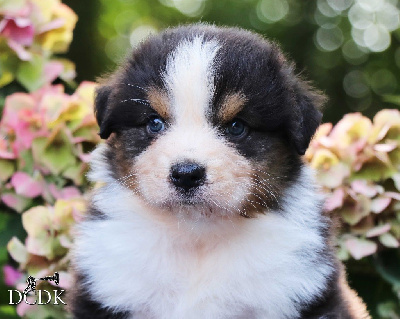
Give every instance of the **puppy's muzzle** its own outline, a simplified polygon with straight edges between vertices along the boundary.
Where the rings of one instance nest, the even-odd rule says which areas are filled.
[[[170,180],[173,185],[181,192],[187,193],[193,191],[198,187],[205,183],[206,175],[206,171],[205,167],[193,162],[183,162],[175,164],[171,167],[170,176]]]

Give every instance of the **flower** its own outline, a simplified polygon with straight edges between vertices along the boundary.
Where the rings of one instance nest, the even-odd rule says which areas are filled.
[[[4,40],[9,50],[4,52],[0,67],[4,71],[0,77],[0,86],[4,86],[15,79],[30,91],[34,91],[53,82],[58,77],[69,82],[75,75],[74,67],[72,63],[66,60],[57,60],[52,58],[53,54],[66,52],[72,40],[73,30],[77,21],[77,16],[71,9],[59,0],[3,0],[0,5],[0,40]]]
[[[400,112],[396,110],[383,110],[378,112],[372,121],[359,113],[347,114],[334,127],[329,123],[320,126],[304,158],[317,170],[317,178],[327,194],[327,199],[324,207],[326,211],[339,215],[344,225],[342,232],[338,239],[339,255],[344,260],[351,256],[357,260],[376,252],[378,245],[389,247],[399,247],[400,233],[400,224],[397,219],[398,211],[400,204],[400,176],[398,172],[400,168]]]
[[[22,214],[22,223],[28,235],[24,244],[14,237],[8,244],[8,250],[13,258],[20,263],[23,268],[37,270],[41,263],[48,264],[54,261],[59,261],[59,258],[64,257],[71,246],[73,241],[72,227],[83,215],[86,208],[86,202],[81,196],[66,200],[57,200],[53,206],[36,206],[31,208]],[[63,260],[59,267],[64,270],[66,260]]]
[[[90,150],[101,140],[97,134],[98,129],[93,110],[95,84],[90,82],[83,82],[72,95],[65,94],[63,85],[47,86],[33,93],[15,93],[6,98],[3,116],[0,122],[0,136],[4,137],[0,142],[0,180],[3,184],[1,199],[6,205],[20,212],[30,205],[32,198],[41,197],[51,204],[57,199],[67,199],[79,194],[80,190],[73,186],[62,187],[71,182],[78,186],[84,182],[84,173],[86,169]]]
[[[50,22],[42,26],[40,30],[41,32],[38,36],[38,41],[43,49],[56,53],[61,53],[65,52],[68,48],[72,40],[72,32],[74,28],[77,21],[77,17],[75,13],[67,6],[61,3],[57,4],[59,5],[54,6]]]
[[[5,265],[3,268],[4,282],[9,286],[13,286],[21,279],[23,275],[21,272],[9,265]]]

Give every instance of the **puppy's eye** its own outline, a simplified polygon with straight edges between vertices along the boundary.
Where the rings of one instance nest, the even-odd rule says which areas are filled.
[[[160,132],[164,130],[165,128],[165,122],[160,118],[155,116],[155,117],[150,118],[147,124],[147,131],[151,134],[155,134]]]
[[[247,134],[248,128],[246,124],[241,120],[237,119],[235,119],[227,125],[226,129],[226,133],[232,136],[233,137],[237,138],[245,136]]]

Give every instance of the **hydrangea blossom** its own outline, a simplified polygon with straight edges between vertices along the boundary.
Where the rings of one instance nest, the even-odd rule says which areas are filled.
[[[67,6],[59,0],[3,0],[0,5],[0,46],[4,52],[0,60],[0,68],[2,72],[0,76],[0,87],[9,83],[15,79],[31,92],[45,85],[49,84],[59,77],[66,81],[71,81],[75,76],[74,65],[69,60],[52,58],[53,54],[66,52],[72,39],[72,33],[77,20],[76,14]]]
[[[376,114],[372,121],[358,113],[345,115],[343,119],[334,127],[329,123],[321,125],[305,156],[310,163],[317,171],[317,178],[327,193],[325,208],[332,216],[339,215],[343,223],[342,232],[338,240],[339,252],[341,259],[347,259],[351,256],[357,260],[376,252],[379,247],[399,248],[400,229],[400,112],[396,110],[383,110]]]
[[[3,203],[17,211],[21,212],[31,204],[33,198],[40,197],[47,202],[52,203],[57,199],[65,199],[72,195],[80,194],[78,187],[84,182],[83,173],[87,168],[88,152],[99,140],[97,133],[97,126],[93,113],[93,100],[95,83],[83,82],[73,95],[65,94],[63,86],[59,85],[46,87],[31,94],[23,93],[16,93],[7,97],[3,114],[0,124],[0,171],[1,199]]]

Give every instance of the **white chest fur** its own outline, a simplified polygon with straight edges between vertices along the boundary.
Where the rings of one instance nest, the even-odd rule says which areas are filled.
[[[123,188],[101,188],[94,197],[95,207],[108,216],[108,220],[84,221],[78,228],[79,233],[74,253],[76,267],[88,275],[88,288],[94,298],[104,305],[119,310],[135,311],[135,318],[179,319],[216,318],[297,318],[296,301],[309,301],[325,287],[326,279],[332,271],[331,263],[318,257],[325,244],[318,230],[323,222],[319,212],[320,196],[316,195],[309,172],[304,169],[300,181],[289,189],[283,199],[284,213],[271,212],[253,219],[228,220],[223,219],[171,222],[171,216],[157,218]]]

